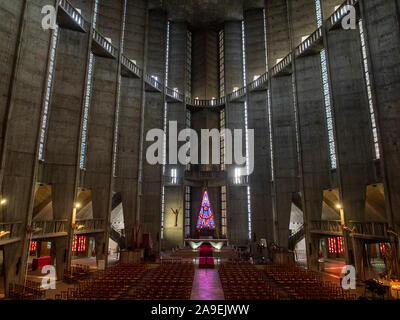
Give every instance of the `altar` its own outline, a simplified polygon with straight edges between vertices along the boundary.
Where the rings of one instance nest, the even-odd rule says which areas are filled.
[[[215,249],[219,250],[228,245],[228,239],[214,239],[210,238],[196,239],[190,239],[190,238],[184,240],[185,244],[185,246],[189,246],[194,250],[198,248],[204,243],[208,243]]]

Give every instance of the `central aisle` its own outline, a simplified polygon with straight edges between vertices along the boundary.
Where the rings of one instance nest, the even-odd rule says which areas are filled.
[[[196,269],[195,274],[191,296],[191,300],[224,300],[224,295],[222,287],[218,273],[218,271],[214,269]]]

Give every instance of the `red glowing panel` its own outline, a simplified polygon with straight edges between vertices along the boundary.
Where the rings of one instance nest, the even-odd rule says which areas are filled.
[[[86,237],[84,236],[78,236],[74,235],[72,243],[72,251],[75,252],[85,252],[86,250]]]
[[[37,241],[31,241],[30,246],[30,251],[35,251],[37,248]]]
[[[337,245],[336,238],[331,237],[329,238],[328,239],[328,250],[330,254],[334,254],[338,252],[337,247]]]
[[[342,237],[338,237],[337,240],[337,245],[338,253],[344,253],[344,238]]]

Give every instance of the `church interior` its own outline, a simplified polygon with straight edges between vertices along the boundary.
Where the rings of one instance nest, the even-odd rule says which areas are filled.
[[[0,300],[400,300],[400,0],[95,0],[0,0],[0,160]]]

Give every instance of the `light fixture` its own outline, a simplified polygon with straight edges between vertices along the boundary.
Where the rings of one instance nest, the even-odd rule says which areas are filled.
[[[7,203],[7,199],[3,199],[5,198],[1,199],[0,203],[1,205],[5,205]]]
[[[80,204],[79,202],[75,204],[75,208],[80,208],[81,206],[81,202]]]
[[[337,204],[336,207],[338,209],[342,209],[342,208],[341,204]]]
[[[0,231],[0,238],[8,234],[10,234],[10,231]]]

